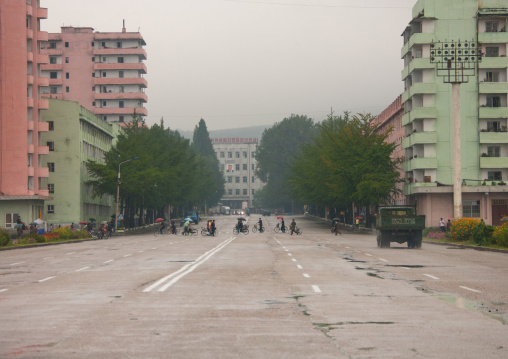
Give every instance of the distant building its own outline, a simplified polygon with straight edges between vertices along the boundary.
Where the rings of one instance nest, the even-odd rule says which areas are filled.
[[[392,154],[392,158],[403,158],[405,155],[405,151],[402,147],[402,141],[406,136],[406,130],[402,125],[402,117],[404,113],[404,108],[402,102],[402,96],[398,96],[396,100],[372,121],[379,126],[378,132],[384,132],[390,130],[390,133],[385,142],[396,144],[396,148]],[[406,205],[406,199],[403,193],[403,183],[398,183],[396,187],[401,193],[391,198],[391,204],[396,205]],[[405,179],[405,174],[401,167],[400,172],[400,179]]]
[[[26,225],[42,216],[44,200],[50,199],[47,187],[48,169],[44,164],[43,157],[49,153],[49,148],[41,138],[41,134],[48,131],[48,124],[41,121],[41,110],[48,108],[48,100],[40,98],[39,94],[45,90],[49,83],[48,79],[40,76],[40,65],[48,62],[48,56],[40,53],[41,43],[48,40],[47,32],[40,31],[40,21],[48,17],[48,9],[39,7],[39,1],[22,1],[0,0],[0,227],[13,228],[19,215]]]
[[[404,166],[407,182],[403,189],[410,202],[416,205],[419,213],[426,215],[427,226],[438,226],[440,218],[453,217],[453,156],[462,155],[461,175],[462,179],[462,211],[464,217],[482,218],[488,224],[500,225],[501,218],[508,215],[508,109],[507,105],[508,87],[508,59],[507,55],[508,33],[508,8],[506,0],[459,0],[453,1],[419,0],[413,8],[413,16],[402,35],[404,41],[401,53],[405,65],[401,74],[406,88],[402,98],[405,112],[401,120],[406,133],[401,145],[406,152],[406,160]],[[471,41],[479,40],[484,57],[478,65],[476,76],[470,77],[469,82],[461,85],[461,154],[454,151],[452,128],[452,85],[443,82],[442,78],[437,76],[435,64],[430,62],[431,42],[452,40]]]
[[[43,134],[42,139],[50,145],[49,155],[44,157],[44,163],[49,169],[48,190],[53,199],[45,202],[44,217],[50,224],[64,224],[77,223],[94,218],[98,221],[110,220],[115,211],[113,198],[109,196],[92,197],[92,187],[85,182],[90,179],[85,163],[88,159],[104,163],[104,153],[110,150],[120,128],[117,124],[110,124],[100,119],[76,102],[52,99],[49,102],[49,110],[43,112],[43,119],[49,126],[49,131]]]
[[[225,195],[220,201],[224,206],[228,206],[232,209],[241,209],[244,202],[247,202],[248,207],[252,207],[252,203],[254,192],[262,188],[264,184],[255,176],[256,162],[254,154],[258,144],[258,138],[211,138],[215,152],[220,164],[220,168],[224,175],[226,181],[225,186]]]
[[[143,62],[147,56],[143,48],[146,44],[143,38],[139,32],[127,32],[124,27],[121,32],[111,32],[107,33],[95,32],[91,27],[61,27],[61,33],[52,33],[43,45],[43,52],[49,56],[49,63],[41,67],[42,75],[49,78],[49,89],[45,92],[45,97],[76,101],[89,110],[104,121],[121,123],[131,121],[133,114],[143,117],[147,115],[147,109],[143,106],[147,101],[145,90],[147,86],[147,80],[143,77],[147,70],[146,66]]]

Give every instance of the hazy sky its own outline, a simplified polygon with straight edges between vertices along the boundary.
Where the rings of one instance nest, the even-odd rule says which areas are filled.
[[[149,0],[41,0],[41,6],[49,9],[48,19],[42,21],[42,31],[59,32],[61,26],[91,27],[100,32],[120,31],[125,18],[127,31],[140,31],[146,42],[147,64],[148,125],[156,123],[163,117],[165,124],[173,129],[191,130],[202,117],[206,122],[209,130],[271,124],[293,114],[307,115],[317,121],[324,119],[332,107],[337,114],[346,111],[377,114],[387,107],[403,90],[401,75],[403,64],[400,58],[402,43],[401,34],[411,19],[411,9],[417,0]]]

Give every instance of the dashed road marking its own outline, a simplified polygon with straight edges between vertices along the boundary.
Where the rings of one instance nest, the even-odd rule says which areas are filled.
[[[19,262],[15,263],[9,265],[12,266],[13,266],[25,263],[26,262]]]
[[[78,272],[88,269],[90,269],[90,267],[84,267],[75,271]]]
[[[128,254],[123,256],[124,258],[127,257],[132,256],[132,254]]]
[[[371,254],[367,253],[366,252],[366,256],[373,256]]]
[[[304,273],[303,276],[307,278],[310,278],[310,275],[306,273]]]
[[[0,289],[0,292],[4,292],[8,291],[8,289]]]
[[[290,253],[288,253],[288,256],[292,256],[292,254]]]
[[[137,253],[143,253],[145,251],[140,251]]]
[[[382,258],[377,258],[380,260],[384,262],[388,262],[389,261]]]
[[[322,293],[321,292],[320,288],[316,285],[312,285],[312,290],[313,288],[314,292],[318,293]]]
[[[439,280],[439,278],[429,274],[423,274],[423,275],[436,280]]]
[[[65,254],[68,255],[69,255],[77,253],[75,252],[71,252],[69,253]]]
[[[50,280],[54,278],[56,278],[56,276],[50,276],[52,277],[48,277],[44,279],[38,281],[39,283],[44,282]]]
[[[115,261],[113,260],[109,260],[103,263],[104,264],[105,264]]]
[[[482,292],[468,287],[462,286],[458,286],[463,289],[465,289],[476,293],[480,293]]]
[[[297,260],[293,258],[292,260],[293,262],[297,262]]]
[[[42,259],[45,259],[43,260],[54,258],[52,257],[46,257]]]
[[[297,265],[298,270],[299,269],[303,269],[304,268],[300,265]]]

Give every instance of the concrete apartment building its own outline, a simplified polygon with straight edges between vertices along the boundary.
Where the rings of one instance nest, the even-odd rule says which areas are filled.
[[[105,122],[76,102],[53,99],[49,99],[49,111],[43,111],[43,119],[48,125],[49,131],[42,135],[42,140],[48,144],[50,150],[48,155],[44,157],[43,163],[49,170],[48,190],[53,199],[45,201],[44,214],[43,218],[48,224],[63,225],[85,221],[92,217],[99,221],[111,220],[110,216],[115,213],[114,198],[107,196],[92,198],[92,187],[86,183],[90,178],[84,162],[91,160],[98,162],[104,162],[104,153],[110,150],[120,128],[118,124]]]
[[[49,63],[42,66],[42,74],[49,79],[49,89],[45,92],[45,97],[76,101],[89,110],[104,121],[120,123],[131,121],[134,113],[142,117],[147,116],[147,109],[143,106],[147,101],[145,90],[147,86],[147,81],[143,76],[147,71],[146,65],[142,62],[147,58],[146,52],[143,48],[146,44],[139,32],[127,32],[124,26],[121,32],[94,32],[94,28],[86,27],[61,27],[61,33],[50,33],[48,39],[43,44],[43,50],[48,56]]]
[[[254,192],[264,186],[261,180],[255,176],[256,162],[254,154],[258,144],[258,138],[211,138],[212,143],[222,171],[226,180],[225,187],[225,195],[220,201],[224,206],[228,206],[232,209],[242,209],[242,205],[245,201],[251,209]]]
[[[395,143],[397,147],[392,154],[392,159],[405,157],[405,150],[402,146],[402,142],[406,135],[406,130],[402,125],[402,117],[404,113],[404,107],[402,101],[402,96],[398,96],[397,99],[380,114],[375,118],[373,122],[378,125],[378,132],[383,133],[387,131],[390,131],[388,138],[386,140],[387,143]],[[397,184],[397,189],[401,192],[390,199],[392,200],[389,202],[393,205],[406,205],[407,200],[403,193],[404,186],[402,182]],[[401,167],[400,172],[400,178],[405,179],[405,173]]]
[[[48,17],[48,9],[40,7],[39,0],[0,0],[0,226],[12,229],[18,216],[27,224],[40,217],[43,211],[44,201],[50,199],[47,187],[48,171],[43,159],[50,150],[41,139],[43,134],[48,131],[48,124],[41,121],[41,110],[48,109],[48,101],[40,96],[50,83],[41,73],[41,64],[48,63],[48,56],[40,52],[41,44],[49,39],[47,32],[40,31],[40,21]]]
[[[405,171],[407,182],[403,190],[409,202],[417,205],[418,212],[427,216],[427,226],[437,226],[441,217],[446,218],[454,214],[453,189],[453,155],[461,155],[462,201],[463,217],[480,217],[488,224],[498,225],[502,217],[508,215],[508,162],[508,109],[507,105],[508,85],[507,79],[508,9],[506,0],[459,0],[455,1],[419,0],[413,8],[413,17],[403,34],[404,43],[401,53],[405,66],[402,72],[405,89],[402,98],[405,113],[401,119],[406,133],[401,145],[406,152]],[[461,135],[461,154],[454,151],[452,128],[452,87],[436,74],[436,64],[430,62],[431,41],[480,41],[483,57],[478,64],[476,74],[460,87],[461,115],[460,121]]]

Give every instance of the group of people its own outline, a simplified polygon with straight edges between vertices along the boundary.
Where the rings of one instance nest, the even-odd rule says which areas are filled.
[[[171,219],[170,223],[171,233],[173,234],[177,234],[176,227],[174,219]],[[160,235],[161,234],[163,234],[163,231],[166,227],[166,223],[163,221],[162,221],[159,226]]]
[[[295,219],[292,219],[292,221],[289,228],[291,233],[289,234],[293,235],[293,234],[296,230],[296,224]],[[286,232],[286,228],[284,219],[282,216],[280,224],[280,230],[284,233]]]

